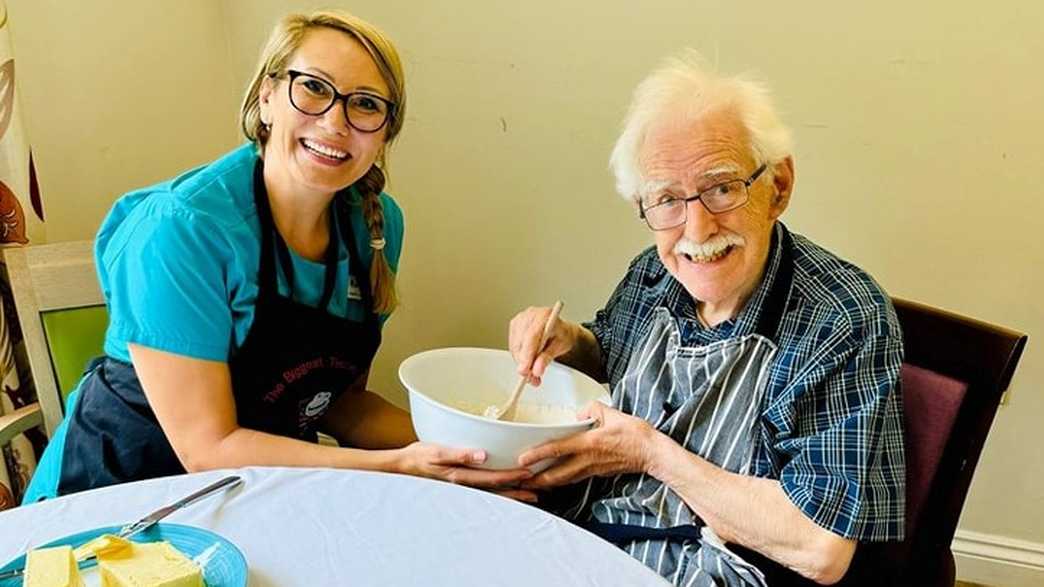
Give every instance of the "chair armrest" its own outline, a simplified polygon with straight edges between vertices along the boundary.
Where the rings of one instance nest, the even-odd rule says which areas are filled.
[[[2,416],[0,416],[0,447],[7,445],[13,438],[26,431],[35,427],[40,426],[43,422],[42,412],[38,403],[34,403]]]

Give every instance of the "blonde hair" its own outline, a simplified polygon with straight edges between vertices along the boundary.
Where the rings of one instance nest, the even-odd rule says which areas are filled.
[[[699,53],[690,49],[668,59],[637,86],[620,135],[610,157],[610,168],[615,175],[617,192],[626,199],[638,199],[643,177],[640,161],[640,152],[649,129],[653,123],[669,117],[677,119],[679,123],[694,120],[704,114],[728,107],[734,108],[749,134],[750,146],[757,161],[768,165],[768,173],[772,174],[772,166],[792,154],[791,134],[781,121],[773,105],[770,92],[765,84],[745,76],[725,77],[710,70]]]
[[[371,24],[348,13],[339,11],[321,11],[310,14],[290,14],[283,18],[274,28],[261,53],[257,70],[247,90],[241,107],[240,122],[243,133],[262,151],[269,137],[268,129],[261,119],[260,106],[261,89],[266,79],[283,75],[288,62],[301,45],[308,32],[321,27],[342,31],[357,40],[370,55],[389,89],[389,98],[394,104],[385,127],[385,142],[374,164],[354,185],[362,199],[363,213],[370,235],[373,258],[370,269],[370,280],[375,313],[389,314],[398,304],[394,276],[386,257],[383,238],[384,220],[380,195],[386,183],[386,150],[399,133],[403,124],[406,106],[405,82],[403,69],[397,50],[383,32]]]

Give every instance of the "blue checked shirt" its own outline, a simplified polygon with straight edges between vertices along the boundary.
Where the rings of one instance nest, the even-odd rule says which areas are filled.
[[[866,541],[902,540],[904,534],[905,472],[899,375],[903,355],[901,331],[888,295],[864,271],[830,253],[800,235],[792,234],[794,271],[790,297],[774,338],[779,348],[772,365],[761,417],[761,438],[754,454],[753,475],[778,479],[787,497],[815,523],[843,537]],[[600,343],[604,367],[612,390],[624,374],[631,353],[641,346],[656,306],[666,307],[676,319],[685,346],[695,346],[752,333],[780,263],[784,226],[779,222],[763,280],[738,317],[707,329],[697,320],[694,300],[663,266],[653,246],[636,257],[606,305],[587,326]]]

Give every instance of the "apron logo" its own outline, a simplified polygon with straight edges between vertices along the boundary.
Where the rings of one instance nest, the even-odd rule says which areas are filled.
[[[273,388],[273,389],[266,394],[263,399],[268,403],[272,403],[276,402],[283,393],[287,387],[282,383],[277,383]]]
[[[348,293],[348,299],[362,301],[362,295],[361,290],[353,274],[350,278]]]
[[[318,357],[318,358],[302,363],[295,367],[284,372],[283,377],[284,381],[288,384],[292,383],[297,380],[302,378],[315,369],[321,369],[326,367],[324,357]]]
[[[304,409],[304,414],[306,417],[313,418],[323,413],[329,404],[332,396],[331,392],[321,392],[316,394]]]

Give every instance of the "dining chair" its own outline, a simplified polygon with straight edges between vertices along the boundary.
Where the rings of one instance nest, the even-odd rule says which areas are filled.
[[[907,475],[907,539],[885,555],[901,584],[951,587],[955,580],[955,565],[951,545],[974,472],[998,408],[1011,381],[1028,339],[1026,334],[915,302],[895,298],[894,303],[904,334],[905,358],[902,374],[905,416]]]
[[[1025,334],[912,301],[892,299],[904,334],[905,359],[901,371],[903,401],[906,467],[906,539],[899,543],[860,543],[849,570],[838,586],[887,585],[938,587],[955,585],[955,566],[951,545],[972,477],[1003,394],[1007,390],[1028,338]],[[766,571],[771,586],[810,586],[815,584],[746,549],[741,549],[750,561]]]
[[[0,417],[0,446],[4,446],[17,435],[41,425],[49,439],[63,418],[64,400],[73,389],[90,359],[101,354],[107,316],[104,299],[98,284],[93,255],[93,241],[69,242],[3,249],[2,258],[24,344],[24,354],[37,401]]]

